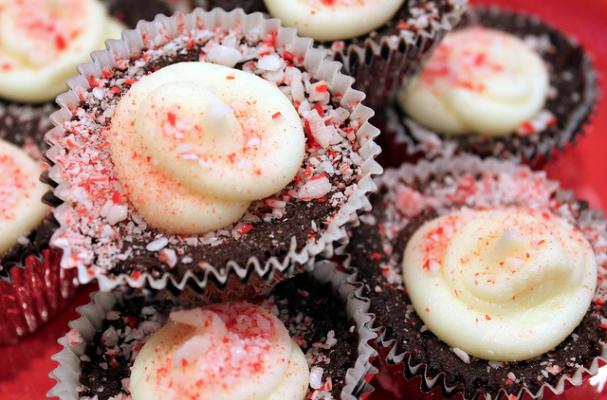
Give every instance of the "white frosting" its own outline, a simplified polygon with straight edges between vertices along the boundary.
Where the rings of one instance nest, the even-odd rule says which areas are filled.
[[[309,379],[309,369],[303,352],[291,338],[282,322],[261,307],[244,303],[227,303],[194,310],[175,312],[171,314],[171,321],[150,338],[137,356],[131,372],[130,389],[133,400],[209,399],[220,400],[303,400],[306,396]]]
[[[40,102],[52,100],[67,88],[65,81],[76,73],[75,66],[88,60],[91,52],[102,48],[105,40],[111,38],[119,38],[122,26],[108,15],[104,6],[97,0],[30,0],[24,1],[0,0],[0,97],[22,102]]]
[[[42,196],[48,191],[48,187],[40,182],[39,178],[43,169],[22,150],[0,139],[0,256],[17,244],[20,237],[24,237],[41,223],[48,212],[48,207],[43,204],[41,200]]]
[[[403,4],[405,0],[268,0],[264,0],[271,15],[280,19],[287,26],[295,27],[302,36],[309,36],[319,41],[342,40],[349,39],[366,34],[386,24],[397,12]]]
[[[541,57],[517,37],[503,32],[482,28],[469,28],[448,34],[424,67],[422,72],[399,96],[400,105],[412,118],[423,125],[440,133],[453,135],[474,133],[491,136],[502,136],[514,133],[521,125],[539,113],[544,106],[549,86],[549,74]]]
[[[262,199],[280,191],[292,181],[300,168],[305,154],[305,137],[300,117],[288,98],[273,84],[252,74],[218,65],[200,62],[190,62],[171,65],[143,78],[133,86],[121,100],[112,119],[112,128],[109,137],[110,147],[118,178],[127,189],[129,199],[150,225],[170,233],[197,234],[224,227],[238,220],[244,213],[252,201]]]
[[[520,209],[497,209],[481,211],[464,210],[435,219],[422,226],[413,236],[407,246],[403,262],[404,281],[415,310],[430,330],[444,342],[469,354],[486,360],[505,361],[526,360],[553,350],[576,328],[586,313],[594,295],[597,282],[597,264],[591,246],[580,232],[563,219],[549,213]]]

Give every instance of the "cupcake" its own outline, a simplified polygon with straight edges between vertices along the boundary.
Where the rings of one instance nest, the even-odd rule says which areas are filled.
[[[301,35],[314,38],[318,44],[328,49],[333,58],[343,63],[345,73],[356,78],[356,87],[367,95],[366,104],[376,110],[383,109],[405,80],[416,73],[419,67],[447,32],[458,23],[466,5],[467,0],[417,0],[413,1],[397,0],[361,0],[357,1],[343,0],[332,1],[316,0],[301,0],[286,2],[278,0],[252,0],[241,2],[230,0],[199,0],[198,4],[206,8],[221,7],[228,10],[238,7],[244,8],[247,12],[260,11],[280,19],[285,26],[296,27]]]
[[[59,382],[49,394],[64,399],[181,399],[185,398],[240,399],[260,398],[269,399],[356,399],[367,390],[364,378],[371,369],[369,359],[374,353],[367,341],[375,337],[367,325],[371,317],[365,314],[369,302],[356,297],[361,287],[355,284],[352,276],[327,266],[322,270],[323,278],[303,274],[281,283],[268,295],[249,302],[227,302],[208,305],[199,297],[182,292],[174,296],[167,292],[118,292],[94,295],[92,304],[81,309],[82,317],[71,324],[72,330],[61,341],[65,349],[53,358],[61,364],[51,375]]]
[[[498,9],[476,7],[471,10],[459,28],[446,37],[420,73],[398,96],[397,106],[388,112],[389,129],[393,133],[386,138],[391,143],[386,146],[393,149],[392,164],[400,163],[404,159],[419,156],[429,158],[467,152],[484,157],[515,158],[531,163],[545,160],[555,151],[574,141],[591,115],[597,96],[597,79],[588,56],[577,42],[535,18]]]
[[[394,372],[395,387],[390,389],[397,394],[406,377],[421,377],[423,391],[439,388],[447,397],[459,393],[465,398],[522,398],[526,395],[536,400],[549,393],[562,394],[568,385],[579,386],[588,375],[595,374],[607,355],[607,315],[605,279],[607,272],[607,223],[602,215],[560,188],[543,174],[508,161],[482,160],[471,156],[461,156],[450,160],[422,161],[415,167],[405,164],[401,169],[387,171],[380,181],[380,191],[372,200],[374,211],[361,217],[361,226],[353,231],[348,251],[371,300],[370,312],[375,315],[374,326],[381,330],[381,362]]]
[[[294,29],[281,29],[277,20],[264,20],[261,15],[246,15],[240,10],[229,13],[218,9],[209,13],[199,10],[191,14],[161,17],[124,33],[125,40],[109,42],[110,50],[94,55],[95,63],[81,67],[81,75],[72,81],[72,90],[58,99],[64,108],[55,117],[57,125],[46,137],[52,147],[46,155],[55,164],[49,175],[56,184],[55,215],[61,225],[51,243],[64,251],[62,267],[79,269],[80,280],[86,282],[98,276],[104,290],[124,282],[137,287],[148,283],[159,290],[170,280],[181,288],[190,280],[202,288],[210,278],[225,286],[229,276],[266,286],[300,270],[319,253],[331,254],[333,242],[345,239],[344,225],[356,219],[358,210],[369,205],[365,194],[374,188],[371,176],[382,171],[373,158],[379,150],[372,140],[379,132],[367,122],[373,111],[361,105],[364,94],[351,89],[352,79],[338,73],[340,64],[324,61],[320,52],[310,48],[310,40],[296,38]]]
[[[49,188],[38,180],[43,169],[40,162],[34,160],[26,150],[16,144],[0,139],[0,305],[0,345],[15,342],[23,335],[33,332],[64,306],[66,301],[74,293],[73,272],[61,270],[59,266],[60,252],[49,249],[49,240],[56,225],[47,205],[42,203],[42,198]]]

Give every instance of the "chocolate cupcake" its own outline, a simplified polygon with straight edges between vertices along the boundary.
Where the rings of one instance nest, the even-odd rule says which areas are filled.
[[[577,42],[545,23],[533,17],[494,8],[475,7],[471,9],[458,29],[446,37],[420,74],[400,93],[396,107],[388,111],[387,148],[391,149],[390,164],[398,165],[404,160],[419,157],[430,158],[468,152],[484,157],[517,158],[530,163],[541,162],[570,143],[581,133],[591,114],[597,98],[597,79],[589,57]]]
[[[607,273],[607,223],[601,213],[590,209],[541,173],[513,163],[462,156],[450,160],[424,161],[386,172],[379,182],[380,191],[372,200],[374,211],[361,217],[361,226],[353,231],[348,251],[371,300],[370,312],[375,315],[374,325],[383,331],[379,345],[383,355],[382,362],[397,373],[396,382],[404,385],[406,377],[421,377],[423,391],[439,387],[446,397],[460,392],[464,398],[522,398],[525,393],[532,398],[541,398],[545,392],[562,393],[569,384],[577,386],[590,374],[596,374],[601,360],[607,356],[607,311],[604,279]]]
[[[333,58],[343,63],[345,73],[356,78],[355,87],[366,94],[366,104],[376,110],[381,110],[393,97],[404,81],[416,73],[419,67],[445,35],[458,23],[466,5],[467,0],[374,0],[348,1],[300,0],[288,2],[277,0],[256,0],[241,2],[229,0],[199,0],[198,4],[206,8],[221,7],[229,10],[240,6],[248,12],[261,11],[280,19],[284,25],[296,27],[301,35],[314,38],[318,44],[328,49]]]
[[[70,325],[72,329],[60,342],[65,349],[53,358],[61,364],[51,375],[59,382],[49,394],[64,399],[86,399],[95,397],[100,400],[121,398],[144,399],[198,398],[339,399],[355,399],[369,389],[364,378],[371,371],[370,358],[375,354],[368,342],[376,337],[367,327],[371,317],[365,313],[369,303],[357,296],[361,289],[352,276],[328,266],[318,269],[323,277],[303,274],[281,283],[268,295],[248,303],[224,303],[205,305],[204,300],[191,292],[182,292],[172,295],[169,291],[117,292],[94,295],[92,303],[80,310],[82,317]]]
[[[189,280],[204,288],[209,278],[225,286],[230,275],[266,286],[299,270],[319,254],[332,252],[332,243],[346,238],[343,226],[357,218],[357,210],[369,205],[365,194],[374,189],[371,177],[382,170],[373,159],[379,149],[372,140],[379,132],[367,122],[373,111],[360,104],[365,95],[351,88],[352,79],[339,73],[340,64],[323,60],[322,53],[311,48],[311,40],[297,38],[293,29],[281,29],[277,20],[264,20],[260,14],[246,15],[240,10],[228,13],[218,9],[208,13],[198,9],[195,13],[141,23],[136,30],[124,32],[124,41],[109,41],[109,51],[94,54],[95,63],[80,67],[81,76],[71,81],[72,90],[58,99],[63,108],[55,117],[57,127],[46,136],[52,147],[46,155],[55,164],[49,175],[56,184],[55,215],[61,225],[51,243],[64,251],[63,268],[78,268],[82,282],[98,277],[104,290],[124,282],[136,287],[147,283],[159,290],[170,280],[181,289]]]
[[[14,143],[0,139],[0,345],[14,342],[24,335],[33,332],[63,307],[74,291],[74,272],[64,271],[59,267],[60,251],[49,249],[49,240],[56,226],[48,206],[42,203],[42,198],[49,188],[38,180],[44,166],[33,158],[40,154],[37,148],[31,146],[18,147],[17,142],[25,143],[26,139],[22,137]]]

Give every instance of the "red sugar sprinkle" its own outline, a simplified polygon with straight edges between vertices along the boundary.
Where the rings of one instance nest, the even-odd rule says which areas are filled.
[[[247,235],[253,229],[253,225],[251,223],[247,223],[240,226],[238,230],[241,235]]]
[[[492,320],[492,319],[490,315],[486,314],[485,317],[486,320]]]
[[[272,119],[275,120],[281,117],[282,115],[282,113],[280,112],[276,112],[276,113],[272,115]]]
[[[324,83],[320,83],[322,84],[318,84],[315,88],[315,91],[320,93],[324,93],[328,92],[328,85]]]
[[[175,127],[176,123],[176,116],[174,113],[170,112],[168,113],[167,114],[167,120],[172,127]]]

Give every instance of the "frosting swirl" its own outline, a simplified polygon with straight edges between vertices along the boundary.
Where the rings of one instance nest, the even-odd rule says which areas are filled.
[[[421,124],[443,134],[454,135],[474,133],[491,136],[505,136],[516,132],[518,128],[537,115],[545,104],[549,86],[549,77],[547,69],[541,57],[521,40],[507,33],[486,28],[474,27],[450,33],[439,46],[420,74],[399,94],[399,102],[404,111]]]
[[[30,0],[24,1],[0,0],[0,97],[22,102],[41,102],[51,100],[66,89],[65,81],[74,75],[76,65],[88,60],[92,51],[102,48],[105,40],[111,37],[119,38],[122,26],[111,18],[98,0]]]
[[[143,78],[133,86],[121,100],[114,113],[109,140],[112,158],[119,179],[126,189],[129,199],[149,224],[168,233],[187,234],[198,234],[224,227],[238,220],[245,212],[252,201],[262,199],[280,191],[294,179],[303,161],[305,150],[305,137],[300,117],[288,98],[273,84],[250,73],[210,63],[191,62],[171,65]]]
[[[0,140],[0,255],[12,248],[21,238],[37,227],[48,213],[48,207],[43,204],[41,199],[48,189],[46,185],[42,184],[39,179],[43,169],[22,150],[7,142]]]
[[[404,282],[416,312],[432,332],[449,345],[483,359],[498,361],[517,361],[529,359],[552,350],[574,330],[586,314],[594,295],[597,283],[597,265],[592,248],[582,234],[565,220],[548,212],[517,208],[476,211],[464,210],[443,216],[426,223],[413,235],[406,248],[403,263]]]
[[[305,36],[309,36],[319,41],[342,40],[349,39],[366,34],[386,24],[397,12],[405,0],[293,0],[289,1],[279,0],[264,0],[271,15],[280,19],[285,25],[297,28],[299,33]]]
[[[150,338],[137,356],[131,372],[130,388],[133,400],[173,399],[280,400],[303,400],[307,392],[309,377],[308,366],[303,352],[291,338],[282,322],[261,307],[245,303],[226,303],[205,308],[170,313],[170,322]]]

